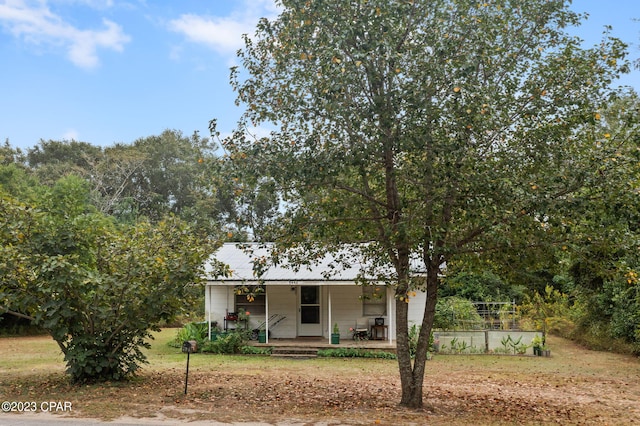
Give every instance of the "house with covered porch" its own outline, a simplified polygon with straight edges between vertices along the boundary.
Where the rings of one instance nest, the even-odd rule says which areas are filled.
[[[267,267],[259,278],[254,271],[255,263],[269,257],[269,245],[226,243],[213,255],[216,260],[229,266],[231,272],[228,277],[207,277],[205,293],[205,314],[211,330],[211,324],[215,323],[223,329],[246,327],[251,330],[264,328],[267,339],[285,339],[308,338],[329,339],[336,324],[342,339],[352,339],[354,329],[365,329],[371,338],[394,344],[396,335],[394,290],[373,280],[367,280],[368,285],[362,285],[362,279],[357,276],[363,268],[355,258],[350,267],[341,266],[330,254],[312,265],[294,268],[277,265]],[[409,323],[421,324],[427,294],[417,292],[409,304]],[[246,311],[250,315],[238,315]]]

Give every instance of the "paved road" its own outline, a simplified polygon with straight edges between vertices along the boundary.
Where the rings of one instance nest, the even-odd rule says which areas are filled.
[[[125,418],[119,419],[115,421],[107,422],[94,419],[72,418],[59,416],[48,413],[26,414],[9,414],[0,412],[0,426],[39,426],[43,425],[50,426],[138,426],[142,425],[147,426],[181,426],[186,424],[189,426],[313,426],[326,426],[330,423],[322,422],[312,423],[304,421],[295,420],[279,422],[275,425],[270,423],[240,422],[228,423],[205,421],[197,421],[189,422],[166,419],[147,419]],[[339,426],[332,422],[331,425]]]
[[[125,418],[110,422],[106,422],[94,419],[71,418],[58,416],[49,413],[29,414],[14,414],[0,413],[0,426],[38,426],[42,425],[53,426],[137,426],[141,425],[150,426],[172,426],[185,425],[184,421],[167,420],[145,419]],[[273,426],[275,425],[264,423],[225,423],[206,421],[195,421],[186,423],[190,426]],[[302,422],[287,422],[278,424],[281,426],[295,426],[309,424]]]

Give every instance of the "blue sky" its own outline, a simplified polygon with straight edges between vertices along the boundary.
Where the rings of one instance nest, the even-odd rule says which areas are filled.
[[[67,140],[73,139],[104,146],[120,142],[130,143],[139,138],[156,135],[167,129],[176,129],[188,136],[197,130],[203,136],[208,136],[208,121],[217,117],[221,133],[230,133],[241,111],[234,103],[235,96],[229,85],[229,67],[236,63],[235,51],[242,46],[241,34],[253,32],[260,16],[274,17],[277,13],[272,0],[0,0],[0,144],[8,139],[13,147],[28,148],[37,145],[40,139]],[[574,0],[573,10],[590,13],[590,18],[576,32],[591,46],[600,40],[604,25],[613,25],[613,35],[630,44],[631,59],[640,58],[640,21],[640,0]],[[620,82],[640,90],[640,71],[635,70]]]

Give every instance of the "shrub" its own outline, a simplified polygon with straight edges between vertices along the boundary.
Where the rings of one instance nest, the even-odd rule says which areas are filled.
[[[203,343],[204,343],[208,336],[208,323],[202,323],[191,322],[193,323],[188,323],[178,330],[175,338],[168,343],[169,346],[177,348],[181,348],[184,341],[194,340],[198,342],[198,347],[202,347]]]
[[[450,297],[440,298],[437,303],[433,327],[439,329],[447,330],[480,328],[484,326],[484,321],[478,313],[476,308],[471,301],[458,297],[452,296]]]
[[[249,345],[245,345],[240,348],[240,352],[243,354],[248,355],[269,355],[272,353],[273,349],[272,347],[258,347]]]
[[[527,296],[520,307],[520,312],[523,319],[521,323],[523,327],[531,328],[544,334],[549,333],[555,334],[565,337],[569,337],[575,326],[573,319],[576,314],[581,316],[581,308],[579,304],[571,305],[568,295],[564,294],[550,286],[547,286],[544,295],[536,292],[531,296]]]
[[[396,354],[388,352],[378,351],[370,351],[354,348],[337,348],[335,349],[323,349],[318,351],[318,356],[321,357],[365,358],[392,359],[396,359]]]
[[[204,343],[202,347],[202,352],[205,352],[217,354],[236,354],[241,353],[241,348],[245,346],[249,339],[248,331],[232,331],[224,335],[219,335],[217,340]]]

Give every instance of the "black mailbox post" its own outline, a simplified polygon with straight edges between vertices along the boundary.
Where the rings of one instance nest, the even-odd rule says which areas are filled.
[[[197,350],[197,341],[193,340],[189,340],[191,341],[184,341],[182,347],[182,352],[187,354],[186,376],[185,379],[185,387],[184,394],[187,395],[188,379],[189,369],[190,353],[198,351]]]

